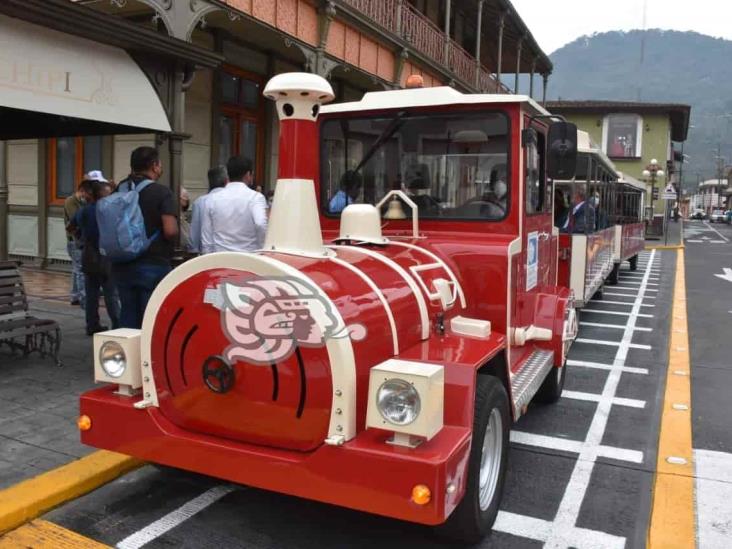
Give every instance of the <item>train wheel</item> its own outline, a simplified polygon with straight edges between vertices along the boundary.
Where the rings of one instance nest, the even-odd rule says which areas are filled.
[[[545,379],[534,398],[535,402],[546,404],[551,404],[557,402],[561,396],[565,382],[567,368],[566,363],[559,367],[553,367]]]
[[[636,271],[637,269],[638,256],[637,254],[635,255],[629,259],[630,269],[632,271]]]
[[[497,515],[502,496],[506,473],[509,441],[509,430],[510,420],[508,396],[499,379],[488,375],[478,375],[477,380],[473,436],[470,453],[467,485],[464,497],[446,523],[436,528],[439,534],[452,540],[473,544],[478,542],[490,532]]]
[[[614,263],[613,268],[607,279],[607,283],[611,285],[617,285],[618,283],[619,278],[618,276],[620,264],[618,263]]]

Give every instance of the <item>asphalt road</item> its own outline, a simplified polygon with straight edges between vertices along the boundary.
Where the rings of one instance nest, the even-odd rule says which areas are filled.
[[[606,288],[603,300],[592,301],[582,313],[579,338],[571,350],[564,396],[555,406],[532,405],[528,413],[514,426],[506,491],[494,533],[479,546],[484,548],[577,547],[644,547],[648,523],[662,394],[668,354],[669,318],[675,267],[674,251],[643,252],[637,272],[631,273],[624,264],[618,286]],[[213,478],[148,466],[115,481],[46,515],[45,519],[99,541],[120,547],[262,548],[401,547],[455,547],[438,540],[429,530],[415,525],[245,487],[225,485]]]

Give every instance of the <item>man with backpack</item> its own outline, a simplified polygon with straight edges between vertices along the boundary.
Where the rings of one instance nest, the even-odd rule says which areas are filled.
[[[163,171],[157,150],[153,147],[143,146],[134,150],[131,155],[131,175],[119,184],[114,194],[101,200],[97,206],[97,216],[100,232],[100,252],[111,260],[113,277],[118,290],[121,304],[120,327],[141,328],[144,312],[151,295],[158,283],[170,272],[174,243],[178,230],[177,214],[171,189],[157,182]]]

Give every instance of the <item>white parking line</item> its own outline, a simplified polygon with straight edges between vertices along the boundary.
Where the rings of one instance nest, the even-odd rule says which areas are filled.
[[[546,541],[552,528],[552,522],[523,515],[503,511],[499,511],[493,529],[512,535],[526,538],[541,542]],[[603,533],[598,531],[579,528],[573,528],[571,534],[572,546],[581,549],[620,549],[625,547],[626,542],[625,538]]]
[[[621,344],[621,342],[583,338],[577,338],[574,342],[582,343],[586,343],[596,345],[612,346],[619,347]],[[650,345],[636,344],[632,343],[628,343],[629,348],[648,350],[652,348]]]
[[[594,299],[590,301],[593,303],[599,304],[622,305],[627,305],[632,306],[633,304],[632,302],[612,301],[603,299],[599,300]],[[640,305],[643,307],[655,307],[655,305],[645,304]]]
[[[557,437],[542,435],[520,431],[510,431],[510,441],[514,443],[527,445],[568,452],[572,453],[581,454],[586,447],[586,443],[579,441]],[[595,445],[592,460],[594,461],[596,457],[602,457],[635,463],[642,463],[643,459],[643,452],[602,445]]]
[[[565,362],[569,366],[605,370],[611,370],[616,367],[609,364],[597,363],[595,362],[569,359]],[[630,373],[642,375],[648,375],[650,371],[646,368],[643,368],[626,366],[622,366],[620,370],[624,373]]]
[[[586,312],[593,313],[614,315],[621,316],[630,316],[634,313],[630,312],[608,311],[597,309],[591,309],[584,307],[586,308],[581,309],[582,312]],[[650,314],[643,314],[637,313],[639,314],[634,315],[641,318],[652,318],[655,316]]]
[[[557,549],[575,546],[576,544],[572,537],[572,533],[576,526],[584,498],[590,483],[595,461],[600,452],[601,442],[604,436],[613,403],[634,333],[634,328],[640,315],[642,299],[647,287],[650,270],[655,258],[656,249],[650,253],[644,277],[640,285],[634,308],[628,315],[628,322],[611,368],[607,377],[593,417],[574,468],[554,519],[550,533],[544,545],[545,549]],[[641,452],[636,452],[639,456],[642,463],[643,456]]]
[[[601,395],[591,393],[565,390],[561,393],[563,398],[592,402],[599,402]],[[613,405],[623,406],[644,409],[647,401],[637,399],[614,397],[613,399]]]
[[[138,549],[143,546],[161,536],[233,491],[240,488],[232,485],[219,485],[210,489],[154,522],[124,539],[115,546],[119,549]]]
[[[618,329],[625,330],[625,324],[616,324],[602,323],[581,321],[580,320],[579,325],[603,328]],[[651,332],[653,328],[639,327],[637,326],[633,329],[636,331]]]
[[[636,290],[639,288],[635,287],[616,285],[618,286],[613,286],[613,289],[621,289],[632,290]],[[657,292],[660,290],[656,289],[647,288],[646,291],[651,292]]]
[[[632,294],[622,293],[617,293],[604,291],[604,295],[607,295],[621,297],[627,297],[632,298],[636,297],[636,296]],[[643,298],[644,300],[649,299],[656,299],[656,296],[646,296]]]

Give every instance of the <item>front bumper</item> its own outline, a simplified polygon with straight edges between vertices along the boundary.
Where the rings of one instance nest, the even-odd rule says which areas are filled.
[[[471,434],[467,428],[446,425],[433,439],[412,450],[384,443],[391,433],[372,429],[360,432],[355,438],[341,446],[324,445],[312,452],[299,452],[254,445],[183,430],[172,423],[156,408],[136,409],[133,405],[138,399],[114,394],[114,386],[88,391],[80,398],[80,412],[93,420],[91,430],[81,432],[81,441],[90,446],[115,451],[149,461],[216,477],[229,481],[422,524],[435,525],[445,521],[464,495]],[[412,488],[417,484],[427,485],[433,494],[427,505],[418,505],[411,501]]]

